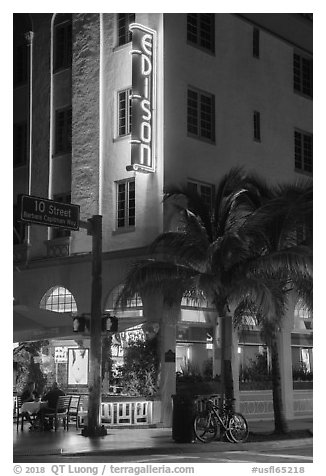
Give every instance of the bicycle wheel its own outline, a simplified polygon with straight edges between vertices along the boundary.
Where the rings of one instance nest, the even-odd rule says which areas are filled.
[[[195,416],[194,423],[194,431],[196,438],[202,442],[206,443],[210,442],[214,440],[217,434],[217,430],[218,430],[216,421],[209,412],[202,412]]]
[[[240,443],[241,441],[242,443],[247,440],[249,433],[248,423],[243,415],[239,413],[232,413],[229,418],[227,428],[226,435],[230,442]]]

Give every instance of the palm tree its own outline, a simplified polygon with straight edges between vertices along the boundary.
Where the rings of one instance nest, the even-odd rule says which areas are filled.
[[[286,299],[285,291],[301,282],[305,282],[309,272],[307,268],[308,247],[303,243],[299,246],[292,245],[296,227],[309,223],[311,193],[305,188],[287,186],[271,189],[258,177],[243,173],[242,169],[235,168],[223,177],[217,186],[212,210],[199,195],[184,188],[172,188],[167,191],[165,200],[182,197],[186,200],[175,205],[183,220],[177,231],[169,231],[161,234],[151,245],[152,257],[135,263],[127,276],[124,287],[118,301],[123,306],[135,293],[161,289],[166,301],[175,302],[183,295],[198,298],[204,296],[211,297],[221,321],[221,395],[232,400],[234,396],[231,358],[229,350],[231,343],[226,341],[226,328],[232,327],[231,303],[236,306],[237,313],[247,305],[254,306],[258,315],[263,316],[265,330],[274,329],[274,335],[284,315]],[[277,405],[281,400],[276,394],[274,407],[277,415],[282,415],[282,407]],[[285,431],[284,418],[278,418],[276,425],[277,431]],[[276,348],[273,352],[275,376],[279,374]]]
[[[199,299],[204,296],[211,298],[221,322],[221,396],[231,400],[234,398],[231,357],[228,351],[231,344],[225,342],[226,327],[232,327],[232,317],[230,311],[230,296],[234,297],[238,303],[245,297],[250,289],[255,296],[264,296],[259,305],[271,308],[275,302],[269,289],[263,289],[259,281],[248,280],[244,272],[245,268],[244,264],[251,255],[250,242],[244,239],[243,230],[247,219],[262,201],[262,197],[268,197],[270,193],[268,187],[254,176],[246,174],[239,168],[234,168],[222,178],[216,188],[213,207],[209,207],[197,192],[191,191],[186,188],[171,188],[166,192],[165,200],[184,198],[183,203],[179,200],[174,203],[182,219],[177,231],[168,231],[158,236],[151,246],[152,257],[135,263],[126,277],[125,284],[118,299],[118,304],[125,306],[134,293],[161,289],[165,301],[175,302],[184,295]]]
[[[259,279],[266,287],[271,289],[276,300],[274,308],[279,311],[275,314],[269,312],[263,313],[258,308],[251,296],[243,301],[235,312],[235,325],[241,325],[244,316],[248,311],[255,315],[262,331],[262,336],[270,350],[272,363],[273,402],[274,412],[275,432],[282,433],[287,432],[287,424],[284,416],[281,392],[281,381],[277,339],[285,317],[289,295],[294,292],[305,304],[308,308],[312,310],[312,234],[313,194],[311,182],[303,182],[296,184],[285,184],[272,190],[272,197],[253,212],[246,224],[246,237],[254,244],[255,252],[247,266],[247,274],[255,279]]]

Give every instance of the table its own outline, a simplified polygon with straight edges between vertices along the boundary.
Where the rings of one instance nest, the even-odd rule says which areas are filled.
[[[34,401],[30,402],[26,402],[22,404],[20,411],[21,413],[26,415],[26,419],[31,425],[31,426],[30,430],[35,431],[35,430],[39,430],[37,422],[38,422],[37,414],[41,407],[47,406],[47,402],[37,401]]]
[[[42,406],[46,406],[47,404],[47,402],[37,401],[39,402],[34,401],[32,402],[26,402],[22,404],[20,412],[23,413],[25,412],[30,414],[31,415],[35,414],[39,411]]]

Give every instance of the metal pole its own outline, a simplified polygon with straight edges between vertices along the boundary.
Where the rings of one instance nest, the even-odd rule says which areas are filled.
[[[102,353],[101,330],[101,316],[102,280],[102,216],[95,215],[87,221],[91,222],[89,231],[92,236],[92,284],[91,307],[90,334],[90,361],[89,386],[88,422],[82,433],[85,436],[101,436],[106,434],[106,430],[100,426],[101,421],[100,417],[101,395],[101,371]]]

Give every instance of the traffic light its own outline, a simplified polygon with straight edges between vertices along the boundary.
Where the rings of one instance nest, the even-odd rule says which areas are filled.
[[[111,323],[110,332],[114,333],[118,332],[118,318],[115,316],[110,316]]]
[[[114,333],[118,332],[118,319],[116,316],[112,316],[109,314],[105,314],[102,318],[102,331],[105,332],[110,332]]]
[[[109,332],[114,333],[118,332],[118,318],[109,314],[103,314],[101,320],[101,328],[102,332]],[[90,330],[90,317],[81,316],[77,316],[73,318],[73,332],[84,332]]]
[[[85,330],[86,325],[86,321],[85,317],[81,316],[79,316],[74,318],[73,319],[73,332],[84,332]]]

